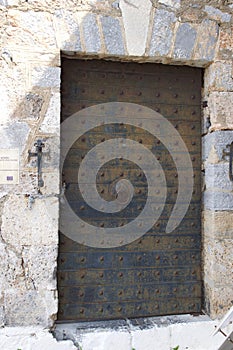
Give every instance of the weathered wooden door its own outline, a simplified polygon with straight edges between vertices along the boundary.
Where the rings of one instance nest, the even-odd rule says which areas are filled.
[[[96,185],[99,195],[106,201],[112,202],[117,198],[116,183],[123,179],[129,180],[134,188],[131,202],[120,212],[104,212],[88,205],[82,195],[77,176],[80,165],[90,151],[97,146],[111,140],[131,140],[131,155],[138,152],[136,144],[149,150],[160,164],[166,181],[166,198],[157,220],[145,234],[128,244],[120,241],[118,246],[109,248],[99,242],[99,247],[92,247],[68,238],[64,228],[60,236],[58,267],[59,310],[58,317],[60,321],[94,320],[200,312],[201,308],[201,281],[200,256],[201,252],[200,207],[200,112],[202,70],[197,68],[154,64],[121,63],[108,61],[62,59],[62,123],[75,113],[90,106],[113,102],[109,111],[114,115],[115,102],[126,103],[127,108],[138,106],[137,110],[142,112],[141,124],[139,118],[135,124],[132,110],[125,123],[111,118],[101,125],[92,127],[76,139],[66,156],[62,172],[62,178],[66,185],[65,196],[74,213],[84,222],[98,229],[123,227],[134,220],[145,208],[149,193],[147,177],[142,167],[126,157],[114,157],[103,163],[96,176]],[[188,154],[178,170],[176,157],[170,152],[168,147],[152,129],[143,127],[145,107],[148,107],[166,119],[162,125],[166,134],[167,127],[176,130],[166,137],[167,142],[177,133],[188,149]],[[187,165],[188,156],[193,167],[193,187],[186,214],[176,228],[169,232],[166,228],[178,198],[180,189],[184,184],[179,182],[180,170],[184,175]],[[180,147],[178,157],[182,159],[184,151]],[[154,192],[160,193],[160,185]],[[151,211],[145,221],[150,220]],[[151,171],[148,164],[147,172]]]

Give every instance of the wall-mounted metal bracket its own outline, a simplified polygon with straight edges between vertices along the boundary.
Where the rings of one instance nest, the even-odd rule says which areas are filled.
[[[32,157],[37,157],[37,166],[38,182],[38,186],[39,188],[44,186],[44,182],[42,178],[42,157],[43,153],[42,150],[45,146],[45,144],[41,141],[43,140],[38,139],[37,142],[34,143],[34,145],[36,148],[36,152],[31,152],[31,150],[28,151],[28,157],[29,161]]]
[[[233,181],[233,141],[231,144],[228,144],[227,143],[226,148],[230,150],[229,151],[223,150],[223,157],[225,160],[225,157],[229,157],[229,175],[230,181]]]

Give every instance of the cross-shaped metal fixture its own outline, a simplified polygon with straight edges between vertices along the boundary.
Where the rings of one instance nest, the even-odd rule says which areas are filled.
[[[37,157],[37,166],[38,182],[38,186],[39,188],[44,186],[44,182],[42,178],[42,157],[43,153],[42,150],[45,146],[45,144],[41,141],[43,140],[38,139],[36,143],[34,143],[34,145],[36,148],[36,152],[31,152],[29,149],[28,154],[29,161],[31,157]]]

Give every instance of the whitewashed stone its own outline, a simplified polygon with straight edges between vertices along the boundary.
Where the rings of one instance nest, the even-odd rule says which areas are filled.
[[[79,25],[80,18],[82,18],[82,15],[78,13],[74,13],[69,11],[65,11],[64,9],[60,9],[55,11],[54,22],[56,26],[57,30],[56,32],[56,36],[59,48],[65,51],[72,51],[79,52],[82,50]]]
[[[44,172],[46,172],[46,170],[56,172],[59,170],[59,166],[60,158],[59,159],[60,153],[60,141],[59,134],[57,135],[53,133],[52,135],[48,135],[47,133],[44,133],[42,138],[39,134],[36,138],[37,139],[42,139],[45,145],[44,149],[43,150],[44,153],[43,158],[43,164]]]
[[[175,347],[175,346],[179,345],[179,349],[183,350],[187,349],[192,350],[215,350],[219,349],[219,347],[223,340],[221,333],[214,337],[212,335],[215,329],[215,322],[210,322],[205,324],[205,322],[198,322],[194,323],[174,325],[171,325],[170,329],[171,335],[171,348]]]
[[[61,324],[56,326],[55,335],[60,339],[62,335],[73,340],[75,344],[79,344],[79,348],[83,350],[113,350],[117,349],[130,350],[172,349],[180,344],[180,349],[183,350],[187,349],[192,350],[217,350],[223,340],[222,335],[219,334],[213,338],[212,334],[219,321],[211,321],[209,317],[205,316],[200,316],[194,317],[190,315],[182,315],[178,316],[171,316],[155,317],[147,319],[139,319],[139,322],[130,320],[127,321],[127,327],[117,328],[106,327],[106,324],[102,322],[92,323],[88,323],[86,330],[79,324],[74,325]],[[130,342],[127,341],[130,336]]]
[[[54,291],[47,291],[27,290],[17,289],[13,288],[5,291],[5,310],[6,314],[5,318],[6,320],[6,324],[14,324],[15,326],[19,326],[40,325],[46,327],[51,326],[54,320],[55,315],[57,311],[57,301],[54,297]]]
[[[0,148],[13,148],[18,149],[21,151],[20,152],[24,149],[27,139],[30,130],[28,124],[24,122],[14,122],[10,123],[2,126],[0,126]]]
[[[152,5],[151,1],[147,0],[142,1],[140,0],[134,0],[128,1],[120,0],[120,8],[122,12],[122,16],[125,30],[126,44],[129,55],[136,56],[140,56],[145,54],[147,37],[149,24],[151,7]]]
[[[77,350],[74,346],[71,341],[64,341],[58,342],[53,338],[52,334],[48,332],[49,331],[38,326],[32,327],[7,327],[0,329],[0,342],[2,349],[7,350],[15,350],[19,349],[26,350]]]
[[[42,189],[41,187],[41,191],[45,196],[47,195],[51,195],[51,192],[55,197],[59,195],[60,191],[60,173],[58,169],[55,171],[50,171],[46,172],[44,171],[42,176],[44,183],[44,185]],[[55,209],[55,206],[53,210],[51,207],[52,211]],[[37,182],[37,177],[35,181]]]
[[[117,350],[122,349],[127,350],[131,350],[131,338],[129,333],[121,331],[117,332],[111,331],[103,331],[103,330],[100,332],[95,332],[84,334],[83,335],[81,341],[81,345],[83,350],[108,350],[106,349]]]
[[[23,246],[22,257],[23,265],[25,277],[25,282],[29,289],[46,290],[56,290],[56,276],[57,254],[57,250],[58,250],[56,245],[45,245],[41,246],[37,245],[30,246]]]
[[[131,330],[132,338],[132,347],[138,350],[151,350],[155,345],[155,343],[157,348],[168,349],[170,348],[170,331],[168,327],[163,327],[159,328],[155,326],[152,328],[143,330],[143,331],[139,329],[137,330]]]
[[[11,37],[11,45],[26,45],[32,49],[38,48],[42,48],[48,51],[57,49],[57,45],[54,31],[52,18],[51,14],[45,12],[29,11],[20,11],[17,9],[10,9],[8,13],[8,18],[9,22],[8,33]]]
[[[7,252],[6,259],[7,268],[5,271],[5,285],[3,291],[5,294],[5,290],[9,289],[14,290],[14,288],[24,290],[26,289],[26,285],[24,272],[22,264],[21,250],[20,249],[16,250],[13,244],[12,246],[8,244],[8,246],[6,246],[6,254]]]
[[[6,250],[6,246],[4,243],[0,242],[0,256],[2,273],[0,275],[0,327],[5,324],[4,323],[5,312],[4,309],[4,295],[3,293],[7,285],[7,279],[8,263],[8,255]]]
[[[5,242],[19,251],[21,251],[23,245],[43,244],[48,245],[58,243],[58,198],[43,198],[43,196],[35,199],[34,203],[31,204],[31,210],[29,207],[29,197],[23,195],[13,195],[6,201],[3,212],[2,227],[2,236]]]
[[[18,0],[1,0],[0,4],[4,6],[16,6],[20,4],[20,1]]]
[[[50,101],[43,121],[41,125],[40,126],[40,131],[44,133],[53,133],[57,135],[59,134],[60,130],[60,94],[55,92],[53,93],[52,93]]]
[[[9,50],[3,50],[6,52],[12,57],[13,62],[8,63],[4,60],[0,60],[0,78],[1,82],[0,87],[1,118],[1,125],[6,124],[14,119],[14,120],[21,119],[21,104],[24,99],[27,92],[27,69],[25,63],[14,63],[14,53]]]
[[[40,350],[44,349],[55,350],[78,350],[80,349],[71,342],[73,341],[68,341],[56,342],[56,341],[52,336],[51,334],[46,334],[35,342],[36,343],[32,345],[31,350]]]
[[[34,69],[32,69],[31,76],[31,83],[32,87],[34,86],[50,88],[60,88],[60,68],[56,67],[37,66],[39,67],[34,67]]]

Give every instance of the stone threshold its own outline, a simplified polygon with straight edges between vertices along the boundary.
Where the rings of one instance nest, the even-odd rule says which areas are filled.
[[[224,340],[222,335],[218,334],[213,337],[214,328],[219,324],[218,320],[212,320],[206,315],[195,316],[186,314],[184,315],[173,315],[169,316],[128,319],[87,322],[79,322],[63,323],[57,322],[52,333],[58,341],[71,340],[78,349],[87,350],[138,350],[155,349],[170,350],[179,345],[179,350],[217,350]]]

